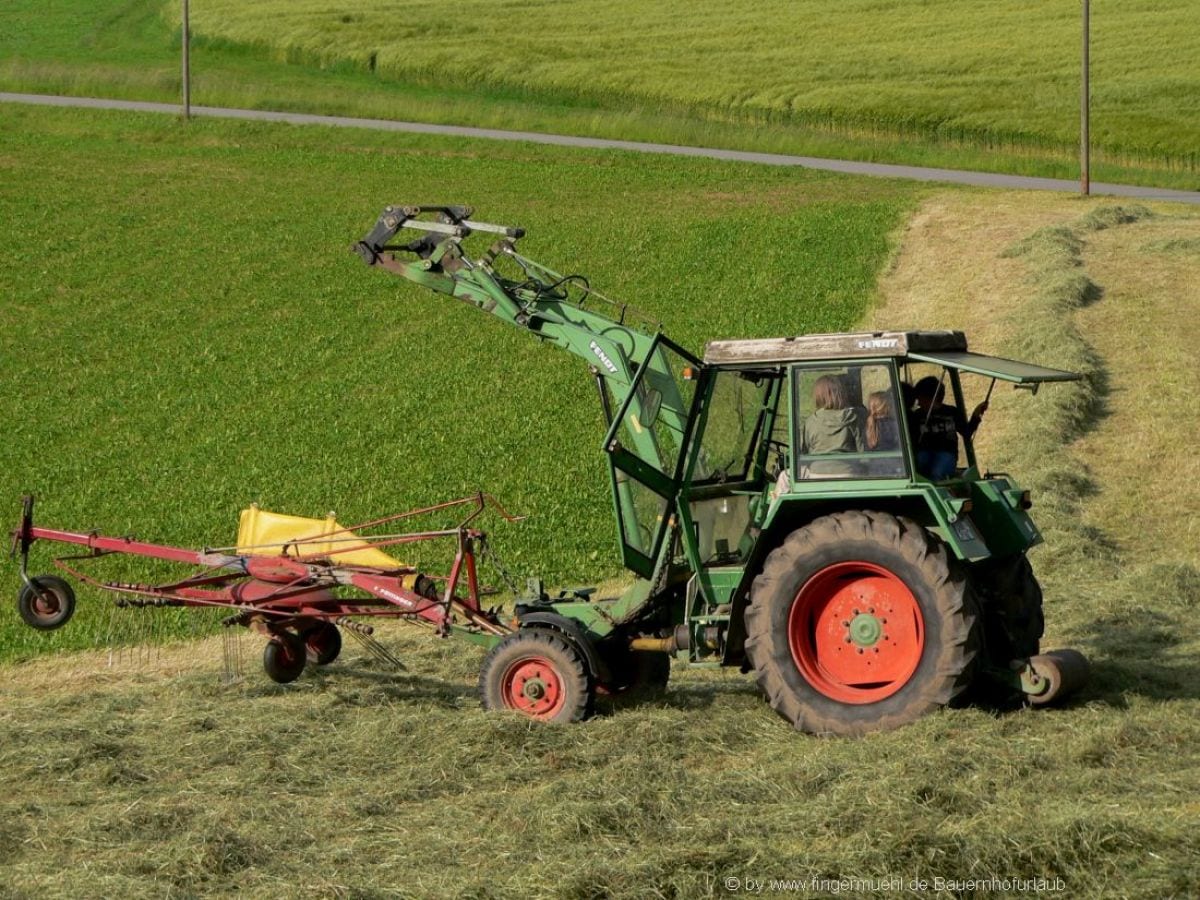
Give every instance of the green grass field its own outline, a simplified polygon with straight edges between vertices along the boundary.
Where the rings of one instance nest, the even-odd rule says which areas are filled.
[[[921,289],[877,314],[983,330],[990,348],[1088,368],[1095,376],[1078,391],[998,397],[988,419],[989,457],[1027,472],[1051,543],[1034,558],[1046,586],[1050,644],[1081,646],[1094,660],[1094,682],[1071,707],[997,715],[975,707],[940,713],[903,730],[854,740],[818,740],[792,733],[738,673],[676,669],[666,698],[569,727],[543,726],[477,709],[478,650],[398,628],[381,635],[407,662],[407,673],[382,669],[350,643],[341,662],[281,687],[259,673],[259,640],[244,637],[246,681],[223,687],[219,640],[47,656],[48,650],[198,634],[187,622],[131,611],[124,625],[86,588],[78,620],[49,637],[21,629],[8,602],[0,615],[0,876],[8,896],[426,897],[698,897],[727,895],[729,880],[790,879],[949,879],[940,897],[1011,897],[1002,879],[1045,879],[1067,897],[1189,897],[1200,877],[1198,786],[1197,555],[1193,545],[1114,533],[1103,517],[1130,477],[1113,455],[1141,433],[1169,448],[1189,444],[1190,424],[1170,411],[1197,386],[1179,311],[1196,309],[1198,220],[1169,209],[1127,224],[1093,204],[964,191],[935,194],[896,183],[673,160],[234,123],[175,124],[161,117],[0,108],[0,213],[11,226],[0,257],[0,422],[0,498],[39,491],[43,522],[196,544],[231,541],[237,508],[253,499],[285,511],[358,517],[487,486],[530,521],[493,531],[513,566],[571,580],[612,574],[616,564],[593,392],[580,364],[468,310],[367,271],[346,251],[386,202],[443,198],[474,202],[488,218],[527,226],[526,250],[647,309],[690,346],[716,335],[761,335],[849,327],[868,313],[881,269],[891,285],[921,249],[935,264]],[[1145,403],[1125,367],[1144,356],[1123,335],[1153,326],[1162,359],[1178,360],[1166,407]],[[1160,501],[1166,533],[1187,528],[1193,493],[1180,494],[1167,467],[1142,467],[1143,502]],[[957,293],[954,269],[1004,275],[1004,290]],[[1004,219],[1011,227],[1001,242],[972,241],[970,225]],[[947,242],[922,230],[941,205],[966,209],[943,219]],[[875,895],[826,883],[788,896]],[[941,292],[956,319],[924,303]],[[1087,470],[1073,453],[1090,440]]]
[[[422,120],[1063,177],[1076,176],[1078,108],[1078,9],[1009,0],[984,6],[960,0],[919,4],[773,0],[755,5],[620,0],[495,4],[466,0],[448,18],[439,6],[389,2],[365,10],[333,0],[247,4],[210,0],[194,8],[194,102]],[[1093,91],[1094,179],[1197,188],[1198,8],[1183,0],[1097,6],[1094,12]],[[13,0],[0,9],[0,88],[166,100],[179,97],[177,4],[152,0],[45,3]]]
[[[462,306],[367,269],[349,250],[389,202],[470,202],[483,218],[527,227],[524,252],[564,272],[584,271],[596,286],[649,312],[678,340],[695,349],[710,337],[840,329],[862,315],[893,230],[918,193],[904,184],[609,153],[583,153],[316,129],[195,123],[183,129],[168,118],[0,109],[0,214],[10,227],[2,253],[4,307],[0,309],[0,420],[10,424],[0,452],[0,505],[14,519],[22,491],[39,494],[39,519],[47,524],[209,547],[233,542],[239,510],[254,500],[273,510],[358,522],[486,489],[529,521],[513,527],[496,520],[497,547],[510,569],[561,584],[612,576],[620,566],[602,453],[601,414],[585,364]],[[107,618],[84,619],[45,645],[6,612],[0,626],[0,658],[44,646],[84,646],[103,637]],[[7,592],[18,583],[11,569],[0,583]]]

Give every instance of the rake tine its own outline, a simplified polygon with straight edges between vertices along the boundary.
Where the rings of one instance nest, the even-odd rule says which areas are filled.
[[[376,659],[392,666],[401,671],[408,671],[405,665],[389,650],[372,636],[361,633],[357,630],[347,628],[346,631],[369,653]]]
[[[225,627],[222,632],[223,644],[223,675],[222,684],[228,686],[239,682],[243,679],[241,645],[241,631],[234,631],[232,627]]]

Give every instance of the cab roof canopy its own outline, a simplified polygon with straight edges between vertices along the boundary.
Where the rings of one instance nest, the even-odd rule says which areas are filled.
[[[968,352],[965,334],[959,331],[912,331],[908,332],[871,332],[805,335],[783,338],[711,341],[705,347],[704,364],[732,368],[770,368],[794,362],[851,360],[864,358],[899,357],[904,362],[924,362],[1016,383],[1036,384],[1042,382],[1078,380],[1081,376],[1073,373],[993,356]]]

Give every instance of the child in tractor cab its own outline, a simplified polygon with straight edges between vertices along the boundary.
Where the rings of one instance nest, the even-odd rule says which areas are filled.
[[[814,410],[804,421],[800,435],[801,441],[800,456],[863,452],[865,445],[862,408],[851,405],[842,379],[832,375],[824,375],[817,379],[813,387]],[[861,466],[850,461],[818,460],[808,465],[809,477],[851,476],[861,474]]]
[[[936,376],[930,375],[919,380],[913,390],[917,409],[909,415],[918,472],[933,481],[938,481],[951,477],[955,472],[958,456],[958,435],[971,439],[988,407],[986,400],[977,406],[968,421],[957,406],[943,403],[945,386]]]

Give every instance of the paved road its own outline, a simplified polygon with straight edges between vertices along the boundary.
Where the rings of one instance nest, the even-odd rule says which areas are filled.
[[[579,148],[616,149],[638,152],[708,158],[766,165],[793,166],[858,175],[885,177],[1008,189],[1076,192],[1079,184],[1075,181],[945,169],[849,161],[790,155],[515,131],[359,118],[198,106],[192,106],[192,113],[197,116],[358,128],[481,139],[529,142]],[[0,92],[0,101],[40,105],[180,114],[181,107],[174,104]],[[1200,192],[1092,182],[1092,193],[1132,198],[1168,200],[1200,205]]]

